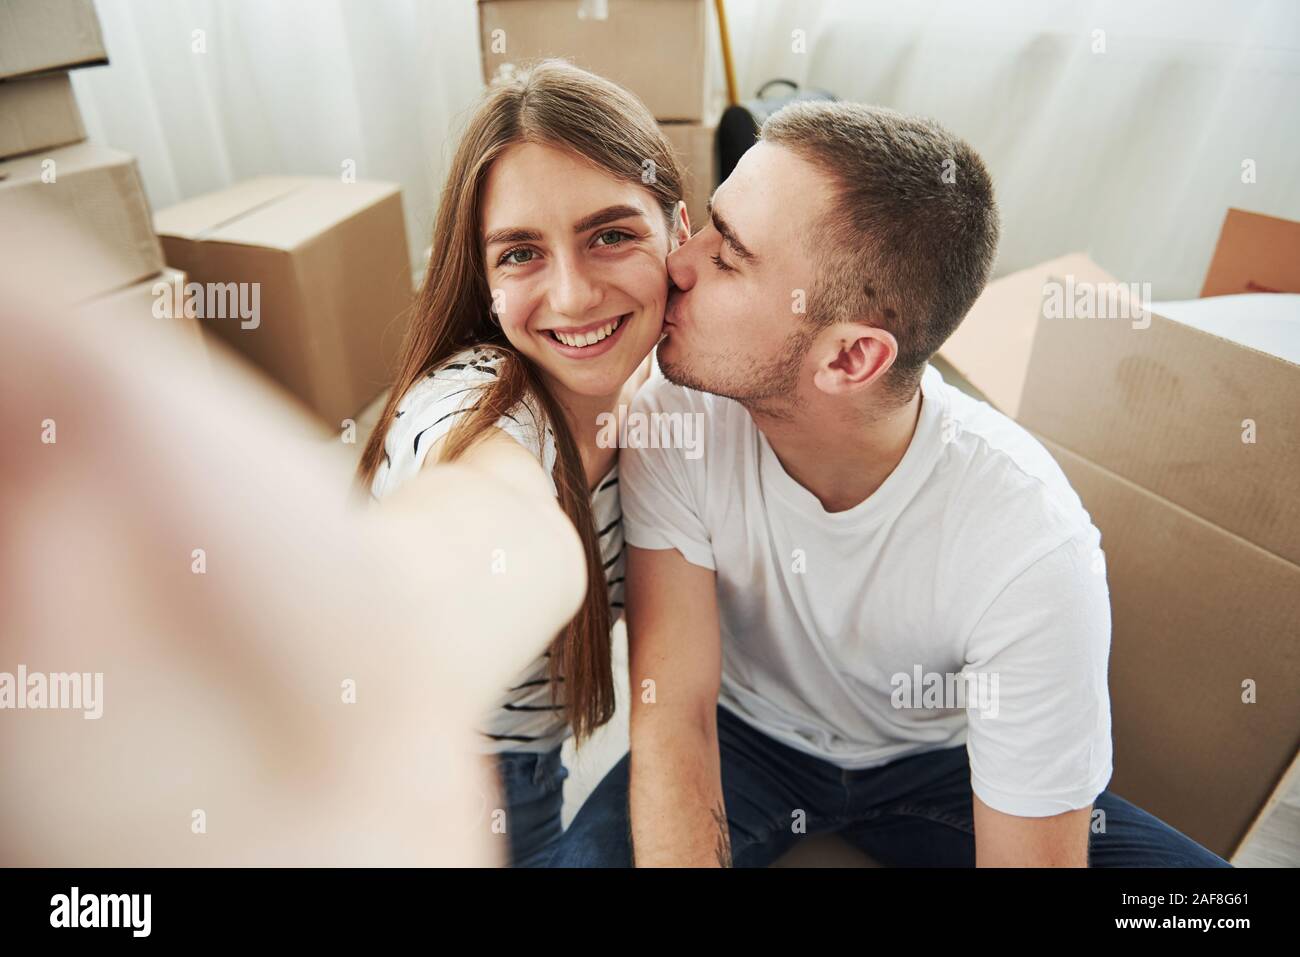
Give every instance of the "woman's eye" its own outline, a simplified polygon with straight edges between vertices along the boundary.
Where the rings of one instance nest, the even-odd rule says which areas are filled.
[[[633,238],[631,234],[623,230],[611,229],[600,234],[597,238],[599,244],[607,246],[615,245],[625,240]],[[614,237],[614,241],[600,243],[599,241],[606,239],[610,237]]]
[[[532,250],[525,248],[517,248],[507,251],[499,260],[497,266],[508,265],[523,265],[530,261],[533,254]],[[530,258],[522,259],[512,258],[525,255]]]
[[[732,271],[732,268],[725,264],[719,255],[714,254],[710,258],[714,265],[721,271]]]

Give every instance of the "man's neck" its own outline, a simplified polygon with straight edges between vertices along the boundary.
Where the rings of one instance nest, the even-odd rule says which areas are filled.
[[[790,416],[775,417],[751,410],[752,416],[787,473],[819,500],[827,513],[847,511],[871,496],[898,466],[909,446],[918,424],[922,398],[919,389],[907,403],[875,416],[827,399],[802,408]]]

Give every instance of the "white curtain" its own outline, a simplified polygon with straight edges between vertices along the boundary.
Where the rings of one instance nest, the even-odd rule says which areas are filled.
[[[1156,299],[1192,298],[1198,294],[1226,207],[1233,206],[1300,220],[1300,4],[1292,0],[788,0],[726,0],[742,98],[772,77],[786,77],[851,98],[933,117],[973,142],[993,172],[1005,220],[998,274],[1080,248],[1126,281],[1151,282]],[[474,0],[96,0],[112,64],[73,75],[92,138],[137,154],[154,208],[258,174],[338,174],[345,159],[356,160],[358,177],[394,180],[402,184],[413,259],[425,249],[455,134],[482,87]],[[193,52],[195,30],[205,30],[206,53]],[[663,50],[664,69],[672,69],[673,50]]]
[[[429,241],[438,197],[455,140],[450,136],[482,90],[475,3],[465,0],[95,0],[111,65],[74,72],[74,83],[90,139],[136,154],[154,210],[256,175],[341,175],[345,160],[355,161],[357,178],[400,182],[413,263],[418,261]]]
[[[728,0],[742,95],[751,95],[762,81],[780,75],[840,96],[932,117],[972,142],[991,168],[1004,220],[998,275],[1081,249],[1127,282],[1151,282],[1156,299],[1198,297],[1225,212],[1229,206],[1300,220],[1300,4],[1292,0],[1049,0]],[[795,30],[804,30],[806,53],[795,52]],[[1254,183],[1242,181],[1253,161]]]

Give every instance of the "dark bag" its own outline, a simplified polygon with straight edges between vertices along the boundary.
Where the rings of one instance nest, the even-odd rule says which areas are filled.
[[[757,92],[756,98],[727,108],[720,119],[717,134],[721,180],[727,179],[742,155],[756,142],[760,126],[770,115],[789,103],[807,100],[835,101],[837,97],[826,91],[813,89],[803,90],[791,80],[775,79],[767,82]],[[775,85],[787,86],[791,89],[782,95],[768,96],[768,90]]]

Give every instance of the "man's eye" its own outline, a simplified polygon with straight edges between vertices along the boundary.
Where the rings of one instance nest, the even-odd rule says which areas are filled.
[[[711,256],[711,260],[716,267],[721,271],[732,271],[732,267],[725,264],[719,255],[715,254]]]
[[[623,230],[612,229],[599,234],[597,238],[598,244],[608,246],[615,245],[625,240],[634,238],[631,234]],[[599,242],[609,237],[616,237],[612,242]]]
[[[498,261],[497,266],[508,265],[523,265],[530,261],[533,254],[531,249],[521,247],[507,251]],[[522,255],[527,255],[529,259],[521,259],[511,258]]]

